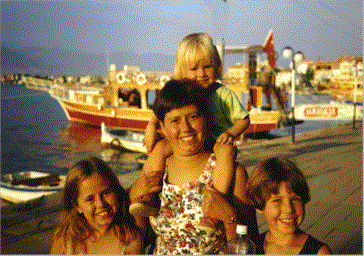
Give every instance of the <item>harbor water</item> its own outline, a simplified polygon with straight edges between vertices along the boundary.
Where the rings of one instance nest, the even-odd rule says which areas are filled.
[[[121,174],[136,171],[139,167],[135,159],[142,154],[103,147],[100,143],[101,128],[84,125],[74,122],[69,122],[59,103],[46,92],[28,89],[22,85],[1,84],[1,170],[2,174],[24,171],[40,171],[58,174],[66,174],[69,168],[78,161],[89,156],[97,156],[108,162],[116,173]],[[296,126],[296,133],[302,132],[330,126],[338,123],[333,121],[320,122],[316,121],[310,121]],[[291,127],[275,130],[269,133],[279,136],[289,136],[291,132]],[[310,103],[299,101],[302,97],[298,97],[295,104]],[[311,101],[318,99],[311,97]]]
[[[23,171],[39,171],[57,174],[66,174],[71,166],[81,159],[91,156],[97,156],[108,162],[116,173],[121,174],[131,172],[138,170],[138,165],[134,159],[142,154],[103,147],[100,143],[100,128],[83,125],[75,122],[69,122],[60,104],[45,91],[31,90],[22,85],[17,85],[1,84],[1,174]]]

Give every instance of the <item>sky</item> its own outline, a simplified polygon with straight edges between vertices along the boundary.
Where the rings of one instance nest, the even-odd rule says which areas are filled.
[[[281,50],[288,45],[296,51],[302,51],[309,60],[335,60],[340,56],[363,56],[363,17],[363,0],[200,0],[141,0],[125,1],[87,0],[67,1],[63,0],[13,1],[1,0],[1,45],[11,49],[11,54],[28,55],[27,59],[39,57],[36,63],[51,63],[56,67],[57,62],[63,63],[67,70],[77,69],[77,61],[72,61],[57,54],[41,54],[48,49],[57,49],[67,53],[82,52],[92,55],[105,56],[98,58],[99,62],[111,63],[115,62],[120,66],[125,64],[142,65],[140,69],[173,70],[174,58],[178,44],[184,36],[194,32],[206,32],[210,34],[217,45],[223,38],[227,46],[263,44],[268,34],[269,30],[273,30],[275,49],[279,54],[277,64],[287,68],[289,61],[281,57]],[[154,61],[144,62],[136,55],[151,56],[167,56],[163,64],[163,58],[152,65]],[[225,65],[231,65],[244,60],[241,56],[227,56]],[[115,59],[121,51],[135,60]],[[96,73],[97,67],[89,67],[83,72]],[[39,50],[30,57],[26,51],[35,48]],[[13,62],[20,62],[24,57],[11,58]],[[2,58],[2,68],[8,63]]]

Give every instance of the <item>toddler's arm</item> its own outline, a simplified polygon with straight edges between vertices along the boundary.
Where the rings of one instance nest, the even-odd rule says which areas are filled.
[[[225,132],[221,134],[220,135],[217,139],[216,142],[221,143],[225,143],[238,137],[247,129],[250,123],[250,119],[249,116],[248,116],[243,119],[238,119],[231,128],[230,128]]]

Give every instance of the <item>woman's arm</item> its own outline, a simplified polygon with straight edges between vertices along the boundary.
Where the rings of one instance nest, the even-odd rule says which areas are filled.
[[[205,214],[212,218],[220,220],[224,223],[226,233],[226,237],[228,241],[236,237],[236,232],[237,220],[235,210],[233,206],[217,191],[213,188],[208,186],[203,192],[204,196],[204,201],[202,209]]]
[[[243,166],[237,163],[234,182],[233,187],[233,194],[231,200],[232,205],[234,205],[235,210],[237,214],[238,223],[244,224],[248,226],[248,233],[251,239],[256,242],[259,234],[257,222],[256,217],[256,212],[254,206],[250,205],[246,196],[246,186],[248,178],[247,172]]]

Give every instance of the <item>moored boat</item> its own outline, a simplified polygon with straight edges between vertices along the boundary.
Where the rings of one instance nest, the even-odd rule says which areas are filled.
[[[100,126],[103,121],[107,127],[136,131],[144,131],[153,114],[150,107],[153,103],[157,90],[162,88],[164,81],[169,80],[167,76],[150,79],[140,72],[134,72],[130,71],[126,68],[123,70],[116,70],[114,65],[112,65],[108,77],[108,85],[103,87],[91,89],[69,87],[56,85],[51,88],[49,92],[61,105],[69,120],[76,121],[92,125]]]
[[[153,114],[151,107],[154,102],[156,93],[161,89],[169,77],[165,76],[159,78],[147,76],[139,72],[139,73],[126,76],[127,72],[120,70],[116,70],[113,65],[109,72],[109,85],[102,88],[94,89],[81,89],[57,85],[52,87],[49,91],[51,95],[59,102],[69,120],[75,121],[91,125],[100,126],[102,122],[107,127],[140,132],[144,131]],[[252,133],[277,129],[285,118],[285,114],[278,110],[265,111],[258,108],[254,108],[249,112],[251,123],[247,130],[243,133]],[[241,101],[249,94],[244,86],[234,85],[228,85],[238,96]],[[130,102],[130,98],[138,98]],[[129,93],[129,99],[124,96]],[[125,79],[125,77],[130,77],[130,79]]]
[[[354,117],[354,110],[355,112],[355,120],[363,120],[363,108],[362,104],[356,104],[355,109],[353,104],[342,102],[331,101],[329,104],[305,104],[299,105],[295,107],[295,118],[298,120],[352,120]]]
[[[33,171],[23,171],[25,172],[12,173],[3,175],[2,179],[0,183],[0,192],[1,198],[7,201],[14,203],[19,203],[28,201],[36,199],[62,190],[65,184],[66,176],[41,172]]]
[[[88,124],[99,126],[103,123],[107,127],[140,132],[144,131],[153,114],[151,107],[156,97],[156,94],[172,76],[172,72],[141,72],[139,67],[124,66],[124,70],[117,70],[115,65],[111,65],[108,73],[107,84],[94,89],[90,89],[62,86],[52,86],[49,92],[61,105],[68,119]],[[226,54],[230,53],[249,54],[249,70],[243,70],[247,73],[242,80],[231,79],[226,84],[238,97],[244,106],[247,102],[243,99],[253,99],[255,108],[249,111],[250,121],[250,125],[244,132],[245,134],[272,130],[286,124],[287,118],[287,113],[283,109],[265,111],[261,108],[262,102],[262,91],[256,86],[255,79],[257,71],[256,63],[257,55],[264,53],[264,47],[260,45],[254,45],[232,49],[221,45],[219,51]],[[253,91],[255,96],[252,96]]]
[[[131,131],[126,130],[114,129],[106,127],[104,123],[102,123],[101,126],[101,143],[111,145],[112,147],[123,148],[132,151],[136,152],[147,153],[147,150],[144,144],[143,145],[144,134],[143,132]]]

